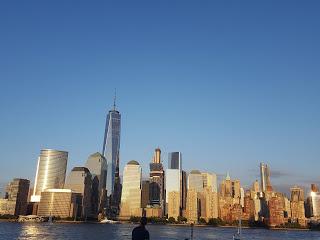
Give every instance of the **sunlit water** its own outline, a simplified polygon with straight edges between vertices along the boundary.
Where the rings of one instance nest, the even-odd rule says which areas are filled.
[[[104,224],[70,224],[56,223],[52,224],[42,223],[16,223],[0,222],[0,239],[38,239],[43,240],[47,239],[51,240],[62,239],[75,239],[79,240],[92,239],[111,239],[120,240],[131,239],[131,232],[135,225],[127,224],[112,225]],[[306,231],[274,231],[262,229],[243,229],[243,235],[246,240],[280,240],[293,239],[320,240],[320,232]],[[183,240],[190,237],[190,227],[185,226],[147,225],[152,240]],[[194,240],[205,240],[209,239],[216,240],[225,240],[232,239],[232,236],[237,229],[229,228],[195,227],[194,230]]]

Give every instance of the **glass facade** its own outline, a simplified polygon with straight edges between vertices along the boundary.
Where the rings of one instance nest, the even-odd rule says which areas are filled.
[[[109,111],[106,121],[105,132],[103,146],[102,155],[106,158],[107,162],[107,177],[106,186],[108,197],[112,194],[114,190],[116,169],[119,169],[119,162],[120,140],[121,117],[119,112],[114,109],[114,110]]]
[[[182,159],[181,152],[170,152],[168,155],[168,169],[180,169],[181,171],[182,167],[181,164]]]
[[[45,189],[54,188],[63,188],[64,186],[66,173],[68,154],[68,152],[49,149],[44,149],[40,151],[40,156],[38,160],[34,189],[34,191],[30,201],[35,202],[39,202],[41,194]]]
[[[197,170],[192,170],[188,176],[188,190],[193,189],[197,192],[202,192],[203,190],[203,178],[201,172]]]
[[[103,188],[104,190],[106,187],[106,183],[107,167],[107,163],[105,157],[104,157],[99,153],[98,152],[89,156],[89,158],[88,158],[85,166],[87,167],[94,178],[96,175],[99,181],[99,193],[101,193]]]
[[[320,217],[320,193],[318,192],[311,192],[312,206],[312,216],[315,217]]]

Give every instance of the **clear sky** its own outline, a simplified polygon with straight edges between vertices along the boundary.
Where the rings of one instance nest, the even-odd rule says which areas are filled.
[[[22,177],[34,180],[37,158],[41,148],[53,148],[69,151],[68,169],[84,164],[89,154],[102,150],[104,128],[106,115],[112,104],[114,91],[117,87],[117,106],[122,115],[121,153],[121,172],[125,163],[133,158],[142,164],[144,176],[148,174],[148,164],[151,160],[154,149],[159,146],[163,153],[163,160],[167,164],[167,153],[171,151],[181,151],[183,155],[183,166],[186,170],[197,169],[223,174],[229,171],[232,178],[239,178],[244,185],[252,184],[259,174],[259,162],[263,161],[271,165],[272,183],[281,187],[295,184],[308,185],[312,182],[320,182],[320,1],[315,1],[142,1],[0,1],[0,182],[5,182],[15,177]]]

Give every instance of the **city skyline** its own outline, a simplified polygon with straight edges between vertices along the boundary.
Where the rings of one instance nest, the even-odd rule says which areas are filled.
[[[320,183],[318,171],[320,167],[319,127],[320,115],[318,110],[320,101],[319,62],[320,49],[318,44],[319,36],[318,3],[313,2],[308,5],[293,1],[289,8],[285,3],[278,3],[275,9],[271,3],[233,3],[233,9],[223,3],[173,4],[170,9],[165,3],[128,3],[128,9],[117,3],[99,3],[89,6],[81,2],[75,7],[70,3],[52,5],[48,3],[28,4],[18,7],[13,3],[3,3],[0,9],[0,22],[5,38],[0,39],[0,76],[1,82],[0,107],[2,111],[0,120],[1,170],[0,182],[5,184],[15,177],[23,177],[34,182],[37,159],[40,149],[49,148],[69,151],[67,175],[73,167],[84,163],[90,154],[101,151],[106,112],[112,108],[113,90],[117,88],[117,105],[122,115],[122,126],[120,164],[121,174],[127,161],[135,160],[140,163],[145,177],[154,147],[162,148],[163,162],[166,166],[168,152],[180,151],[183,155],[183,168],[189,172],[194,169],[216,172],[219,176],[228,172],[248,187],[259,175],[259,162],[270,164],[272,185],[288,189],[295,184],[308,187],[312,183]],[[62,16],[56,20],[56,13]]]

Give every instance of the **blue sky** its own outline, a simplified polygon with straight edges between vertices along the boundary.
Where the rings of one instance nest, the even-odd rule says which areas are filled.
[[[239,178],[244,185],[250,184],[257,178],[259,162],[263,161],[269,164],[273,173],[272,182],[280,187],[296,184],[307,185],[312,182],[320,182],[320,110],[320,22],[319,1],[99,1],[1,1],[0,6],[0,107],[1,111],[0,124],[0,182],[5,182],[15,177],[34,179],[37,157],[41,148],[54,148],[69,151],[68,168],[84,164],[89,154],[102,150],[105,119],[107,112],[112,106],[114,89],[117,88],[117,106],[122,115],[121,155],[121,169],[131,158],[141,162],[145,176],[155,147],[159,146],[163,152],[163,161],[167,163],[167,153],[171,151],[181,151],[183,155],[183,165],[186,170],[196,169],[212,171],[222,175],[229,170],[231,177]]]

